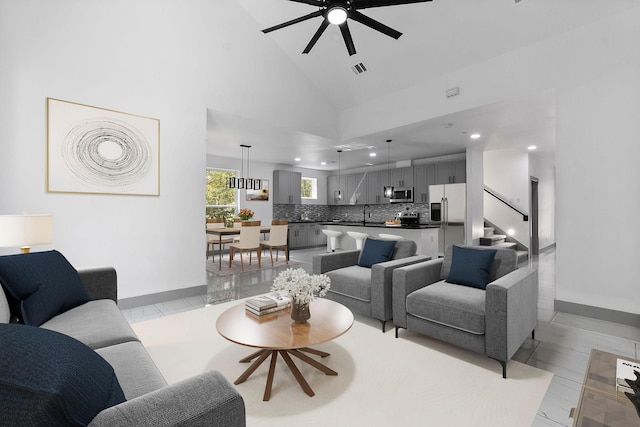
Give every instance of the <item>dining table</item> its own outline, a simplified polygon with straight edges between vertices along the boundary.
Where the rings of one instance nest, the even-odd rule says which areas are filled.
[[[209,234],[218,236],[219,240],[219,270],[221,270],[222,260],[222,252],[223,254],[222,246],[222,242],[223,236],[238,235],[240,234],[241,227],[222,227],[218,228],[212,228],[206,229],[206,233]],[[270,233],[270,226],[260,226],[260,232],[264,234]]]

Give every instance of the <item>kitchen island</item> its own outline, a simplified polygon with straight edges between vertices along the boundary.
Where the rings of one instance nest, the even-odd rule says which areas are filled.
[[[379,233],[388,234],[392,234],[401,236],[405,239],[415,241],[417,246],[417,254],[430,256],[434,259],[438,258],[439,236],[439,226],[423,224],[414,226],[387,226],[383,223],[375,223],[349,222],[326,222],[321,224],[327,228],[325,229],[339,231],[344,234],[336,240],[336,250],[349,250],[356,249],[356,244],[354,239],[347,235],[348,230],[367,234],[372,238],[379,238]]]

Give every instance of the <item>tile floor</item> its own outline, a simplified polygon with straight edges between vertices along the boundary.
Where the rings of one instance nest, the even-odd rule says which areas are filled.
[[[539,322],[535,340],[528,339],[513,358],[518,361],[552,372],[554,377],[536,416],[533,426],[569,426],[572,421],[569,417],[569,411],[577,404],[591,349],[596,348],[634,358],[640,357],[640,328],[561,313],[553,312],[553,302],[555,295],[555,250],[549,250],[531,260],[529,265],[539,270]],[[202,307],[207,303],[212,304],[234,300],[268,292],[272,281],[282,268],[219,278],[207,272],[208,295],[204,295],[124,310],[124,315],[131,323]],[[310,272],[312,256],[324,252],[324,247],[291,251],[291,257],[302,262],[301,267]],[[393,333],[393,327],[387,327],[388,333]]]

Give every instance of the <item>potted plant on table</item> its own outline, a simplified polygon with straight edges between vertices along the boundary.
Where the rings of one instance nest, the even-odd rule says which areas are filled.
[[[242,208],[238,213],[238,217],[242,219],[243,221],[247,221],[251,219],[253,217],[254,213],[255,212],[251,210],[246,208]]]
[[[324,274],[314,275],[310,275],[302,268],[293,269],[288,268],[277,276],[272,285],[271,291],[281,296],[287,296],[291,298],[292,306],[291,317],[295,323],[306,323],[310,317],[309,304],[316,297],[324,297],[330,287],[330,278]]]

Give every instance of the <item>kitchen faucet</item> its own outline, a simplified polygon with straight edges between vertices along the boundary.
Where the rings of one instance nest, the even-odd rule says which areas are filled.
[[[369,218],[370,216],[370,205],[366,204],[363,208],[363,226],[367,225],[366,224],[366,220],[367,208],[369,208]]]

